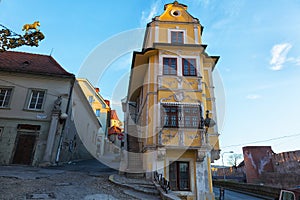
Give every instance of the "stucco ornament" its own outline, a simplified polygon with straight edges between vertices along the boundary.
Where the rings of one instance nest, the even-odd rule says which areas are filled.
[[[206,151],[199,149],[197,153],[197,162],[203,162],[205,157],[206,157]]]
[[[53,111],[60,111],[60,109],[62,101],[62,97],[61,96],[57,96],[59,97],[55,100],[54,105]]]
[[[183,92],[179,92],[175,94],[174,93],[174,97],[175,101],[180,102],[184,100],[185,98],[185,96]]]
[[[158,148],[157,153],[157,160],[164,160],[166,156],[166,149],[162,148]]]
[[[40,22],[38,21],[36,21],[32,24],[25,24],[23,27],[22,31],[26,30],[25,31],[27,32],[31,29],[36,29],[34,30],[39,31],[37,27],[40,26]]]

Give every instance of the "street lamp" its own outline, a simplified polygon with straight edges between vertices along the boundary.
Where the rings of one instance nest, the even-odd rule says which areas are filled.
[[[223,179],[226,180],[225,170],[224,167],[225,169],[223,157],[225,153],[235,153],[233,151],[229,151],[227,152],[223,152],[222,154],[222,158],[223,172]]]

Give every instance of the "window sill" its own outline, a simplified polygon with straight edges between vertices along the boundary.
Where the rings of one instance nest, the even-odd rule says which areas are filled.
[[[197,77],[197,75],[182,75],[185,77]]]
[[[45,111],[43,110],[39,110],[29,109],[25,109],[24,107],[23,111],[29,112],[42,113]]]

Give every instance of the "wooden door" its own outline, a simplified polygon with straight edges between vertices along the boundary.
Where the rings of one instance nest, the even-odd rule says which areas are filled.
[[[32,162],[33,157],[34,153],[35,144],[36,140],[36,135],[19,134],[16,146],[16,148],[13,160],[13,164],[21,164],[30,165]]]

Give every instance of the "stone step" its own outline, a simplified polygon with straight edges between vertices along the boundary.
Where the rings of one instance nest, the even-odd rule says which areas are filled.
[[[123,192],[128,195],[136,199],[143,200],[161,200],[160,196],[158,195],[151,195],[140,192],[135,191],[131,190],[124,190]]]
[[[118,175],[111,175],[109,178],[110,181],[123,187],[124,187],[128,188],[137,192],[143,193],[149,195],[158,196],[159,194],[159,193],[154,184],[153,183],[153,182],[146,180],[143,178],[137,178],[139,179],[133,178],[128,178],[126,174],[126,177]]]

